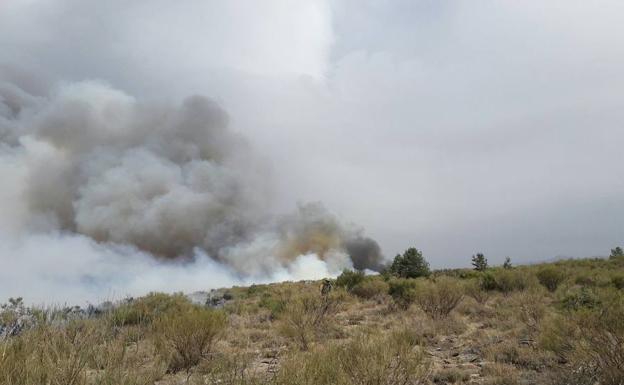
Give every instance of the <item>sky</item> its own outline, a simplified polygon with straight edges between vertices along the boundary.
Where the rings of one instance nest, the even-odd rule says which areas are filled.
[[[564,256],[577,257],[607,255],[610,248],[624,244],[624,165],[621,158],[624,139],[624,26],[619,18],[624,8],[622,1],[482,1],[270,0],[260,2],[249,0],[180,1],[8,0],[0,2],[0,79],[16,82],[32,95],[42,95],[67,82],[100,81],[141,100],[176,102],[197,93],[215,100],[228,114],[231,129],[247,138],[267,162],[272,185],[271,211],[286,212],[298,203],[321,201],[341,218],[359,225],[378,242],[387,258],[412,246],[421,249],[433,268],[470,266],[470,256],[481,251],[495,265],[509,255],[514,263],[532,262]]]

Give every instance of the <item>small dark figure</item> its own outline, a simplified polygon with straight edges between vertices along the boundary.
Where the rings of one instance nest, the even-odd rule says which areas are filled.
[[[322,296],[326,296],[330,293],[332,289],[332,285],[330,280],[328,279],[324,279],[322,282],[320,290]]]

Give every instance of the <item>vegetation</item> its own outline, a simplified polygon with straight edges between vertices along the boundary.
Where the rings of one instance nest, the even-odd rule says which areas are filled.
[[[424,258],[421,252],[417,249],[412,247],[408,249],[401,255],[395,256],[389,270],[392,275],[401,278],[411,278],[426,277],[430,275],[429,263]]]
[[[459,303],[462,299],[464,294],[464,289],[460,282],[454,279],[447,277],[441,277],[434,282],[430,281],[421,282],[418,286],[416,292],[416,301],[424,312],[434,319],[446,318],[450,313]]]
[[[484,254],[480,253],[476,253],[478,254],[472,256],[472,265],[474,266],[474,270],[483,272],[483,271],[487,270],[488,266],[488,264],[487,260],[484,255]]]
[[[330,294],[320,295],[318,282],[293,282],[228,289],[222,310],[191,303],[185,296],[154,293],[96,309],[62,308],[36,308],[26,305],[21,298],[12,298],[0,307],[0,385],[124,385],[223,384],[227,385],[284,384],[392,385],[397,384],[584,384],[621,385],[624,373],[624,258],[570,260],[532,266],[492,267],[483,272],[472,269],[447,269],[408,278],[405,273],[427,265],[415,248],[401,255],[392,274],[370,275],[346,270],[337,278]]]
[[[612,259],[624,257],[624,250],[620,247],[618,246],[611,250],[610,258]]]
[[[545,267],[537,272],[537,277],[540,283],[545,287],[551,292],[555,291],[559,285],[565,278],[565,274],[560,270],[554,267]]]

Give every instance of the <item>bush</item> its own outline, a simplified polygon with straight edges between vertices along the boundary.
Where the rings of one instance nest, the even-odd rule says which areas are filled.
[[[535,289],[525,291],[517,294],[514,299],[514,304],[518,311],[518,315],[520,319],[526,326],[530,334],[537,331],[542,320],[546,313],[546,306],[544,303],[544,294],[542,288],[533,288]]]
[[[380,279],[374,277],[370,277],[359,283],[352,288],[351,292],[358,297],[366,299],[370,299],[388,293],[389,288],[389,284]]]
[[[329,318],[336,309],[336,304],[335,297],[331,296],[323,297],[312,295],[302,295],[289,300],[286,304],[284,310],[280,316],[280,324],[279,331],[286,337],[291,339],[297,343],[301,350],[308,350],[312,341],[316,337],[328,326]]]
[[[337,277],[335,284],[338,287],[344,287],[347,291],[351,291],[353,288],[364,280],[366,276],[362,271],[354,271],[346,269]]]
[[[593,372],[595,382],[606,385],[620,385],[624,375],[624,335],[624,296],[612,289],[602,291],[597,294],[603,306],[592,308],[583,308],[566,314],[571,326],[565,329],[550,329],[550,333],[555,333],[556,337],[551,337],[545,341],[567,341],[564,349],[560,348],[558,353],[571,363],[570,368],[587,368]],[[558,343],[551,343],[551,346],[560,347]]]
[[[269,309],[271,319],[276,319],[284,310],[286,305],[286,301],[280,298],[276,298],[269,293],[263,293],[258,305],[263,308]]]
[[[360,334],[345,344],[333,344],[326,348],[311,352],[301,353],[290,357],[284,361],[275,381],[276,385],[289,385],[293,384],[314,385],[339,384],[346,385],[352,384],[371,385],[413,385],[426,383],[429,373],[429,366],[421,349],[414,349],[411,339],[406,339],[400,334],[392,333],[388,336]]]
[[[411,278],[426,277],[430,275],[429,263],[423,257],[421,252],[415,248],[409,248],[401,255],[396,256],[390,268],[390,273],[395,276],[401,278]]]
[[[215,310],[200,308],[192,308],[180,313],[170,314],[159,319],[154,328],[157,340],[156,345],[157,352],[166,362],[168,372],[174,373],[185,369],[189,374],[191,368],[195,366],[212,352],[212,348],[216,340],[220,337],[226,326],[227,320],[225,313]]]
[[[525,273],[519,270],[502,269],[497,271],[494,276],[496,284],[496,289],[501,292],[507,294],[516,291],[522,291],[532,286],[531,278]]]
[[[462,286],[457,280],[446,277],[441,277],[435,282],[430,281],[426,282],[422,282],[417,286],[416,295],[416,301],[424,312],[434,319],[439,319],[447,317],[450,313],[459,303],[463,297],[463,290]]]
[[[565,278],[565,274],[561,270],[554,267],[545,267],[538,271],[536,275],[540,283],[545,287],[551,292],[555,291],[559,285]]]
[[[394,302],[399,308],[404,310],[408,309],[411,304],[415,301],[416,297],[415,286],[416,284],[414,280],[406,279],[393,279],[388,282],[389,286],[388,294],[393,298]]]
[[[614,276],[611,278],[611,282],[614,287],[620,290],[624,289],[624,275],[617,275],[619,276]]]
[[[479,284],[482,290],[491,291],[499,289],[497,284],[496,279],[492,273],[484,273],[479,279]]]
[[[0,384],[20,384],[81,385],[86,384],[86,375],[85,370],[93,353],[97,338],[97,331],[92,327],[83,323],[73,322],[61,328],[43,325],[20,336],[2,343],[2,354],[0,354]]]
[[[486,290],[483,289],[482,283],[476,280],[472,280],[466,284],[465,288],[465,292],[468,296],[472,297],[475,301],[482,305],[486,303],[490,297],[490,293]]]
[[[595,308],[601,305],[601,302],[597,295],[591,290],[585,287],[577,288],[567,291],[564,296],[560,301],[561,307],[566,310],[570,310],[591,309]]]
[[[186,310],[193,306],[191,302],[184,295],[180,294],[169,295],[162,293],[151,293],[138,299],[134,299],[130,301],[113,308],[108,316],[110,324],[117,327],[133,325],[149,325],[156,319],[164,315],[181,312]]]

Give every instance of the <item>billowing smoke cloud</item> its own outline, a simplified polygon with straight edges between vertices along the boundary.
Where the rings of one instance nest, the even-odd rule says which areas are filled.
[[[0,85],[0,157],[3,163],[2,176],[8,185],[3,202],[13,201],[12,212],[3,216],[3,229],[15,237],[63,233],[62,238],[80,237],[68,242],[99,248],[98,258],[108,258],[107,269],[117,265],[122,270],[134,262],[120,261],[140,257],[141,262],[153,257],[171,268],[171,260],[189,264],[202,263],[202,267],[245,281],[255,277],[261,280],[274,279],[300,262],[302,256],[310,255],[323,263],[325,274],[334,274],[342,268],[376,269],[382,257],[377,242],[363,236],[361,228],[343,223],[319,203],[300,205],[294,213],[276,217],[271,212],[271,182],[267,165],[243,137],[229,128],[227,113],[211,100],[200,96],[189,97],[178,106],[161,102],[143,102],[100,82],[82,82],[62,85],[47,96],[32,96],[15,84],[6,82]],[[78,272],[78,281],[86,279],[90,286],[116,286],[108,274]],[[41,242],[42,247],[50,244],[50,236]],[[319,275],[311,271],[307,276]]]

